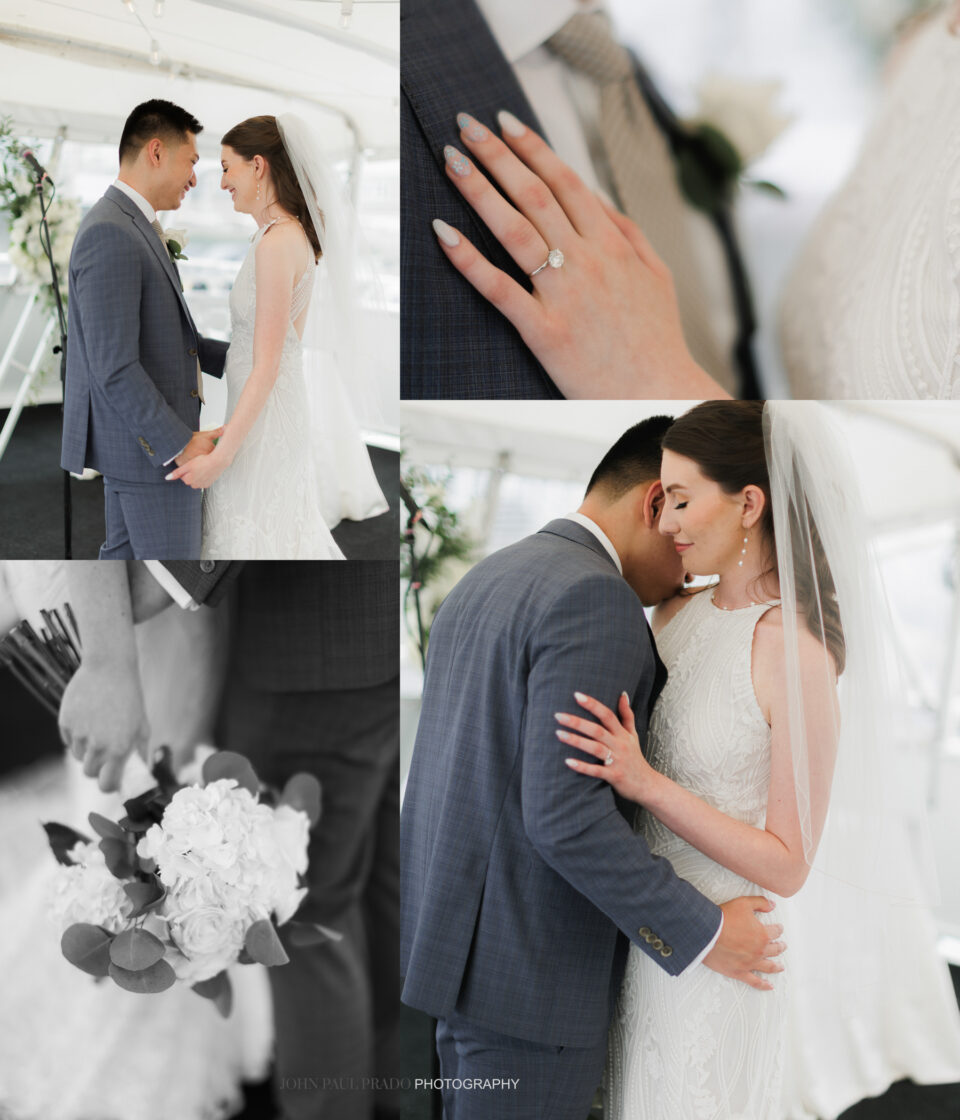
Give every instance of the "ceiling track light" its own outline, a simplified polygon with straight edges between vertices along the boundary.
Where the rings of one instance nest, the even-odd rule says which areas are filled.
[[[341,0],[340,7],[340,26],[344,29],[349,29],[352,21],[353,5],[353,0]]]
[[[160,62],[160,51],[159,46],[156,40],[152,40],[149,57],[150,64],[154,66],[159,66]]]
[[[153,11],[154,18],[162,18],[164,14],[164,0],[155,0]]]
[[[122,2],[127,9],[132,13],[136,13],[135,5],[134,4],[134,0],[122,0]]]

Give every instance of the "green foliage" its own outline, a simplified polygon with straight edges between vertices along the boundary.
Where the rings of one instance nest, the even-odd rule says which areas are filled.
[[[28,177],[23,173],[21,158],[24,149],[13,133],[12,121],[10,117],[1,117],[0,122],[0,211],[6,211],[10,216],[11,222],[21,217],[32,200],[35,193]]]
[[[246,934],[244,946],[253,960],[268,967],[282,965],[288,963],[289,958],[283,947],[276,930],[271,921],[266,919],[261,919],[251,925]]]
[[[446,491],[452,472],[448,470],[439,476],[426,469],[402,464],[402,482],[422,512],[414,531],[415,572],[411,564],[409,539],[406,533],[401,534],[401,576],[408,586],[405,602],[408,629],[415,643],[420,646],[416,623],[414,591],[419,591],[423,615],[424,639],[428,639],[430,626],[442,599],[441,589],[444,580],[457,565],[467,564],[473,559],[477,545],[460,521],[459,515],[446,505]]]
[[[247,790],[255,797],[259,790],[259,781],[253,768],[248,759],[236,752],[218,751],[205,760],[202,769],[203,784],[207,784],[220,779],[235,779],[239,787]]]

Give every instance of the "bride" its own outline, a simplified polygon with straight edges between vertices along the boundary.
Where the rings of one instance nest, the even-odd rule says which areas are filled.
[[[327,171],[305,124],[294,115],[252,117],[229,130],[222,140],[222,188],[231,194],[236,211],[253,215],[258,228],[230,295],[232,337],[225,368],[228,396],[226,427],[214,451],[180,466],[167,477],[204,490],[202,558],[207,559],[344,559],[328,527],[345,515],[358,520],[387,510],[334,363],[351,373],[352,348],[357,345],[349,227],[335,178]],[[320,313],[325,313],[322,330],[336,335],[321,340],[333,359],[320,370],[310,369],[311,387],[304,375],[305,331],[318,338]],[[310,388],[318,399],[312,408]]]
[[[643,806],[640,822],[652,852],[669,860],[676,872],[717,903],[741,894],[791,897],[815,871],[818,927],[823,934],[821,947],[798,946],[770,993],[737,984],[706,968],[670,978],[633,945],[609,1039],[607,1074],[609,1120],[672,1116],[772,1120],[805,1115],[824,1084],[815,1115],[831,1117],[860,1098],[844,1098],[852,1077],[838,1066],[846,1057],[878,1077],[877,1092],[909,1071],[919,1080],[952,1080],[960,1071],[960,1018],[919,909],[903,902],[916,891],[888,796],[879,677],[879,600],[872,596],[866,559],[861,557],[852,480],[815,404],[706,401],[676,421],[663,438],[661,532],[672,537],[689,575],[719,575],[707,589],[679,593],[656,610],[653,631],[669,677],[652,715],[644,758],[628,703],[621,702],[619,717],[589,696],[577,700],[599,723],[561,712],[559,738],[598,760],[567,759],[572,770],[610,782],[619,794]],[[924,1008],[920,1046],[900,1020],[876,1037],[905,962],[888,949],[902,925],[923,945],[913,954],[911,984]],[[799,1024],[788,989],[802,980],[813,988]],[[791,910],[774,915],[790,932],[801,928],[803,892]],[[838,1047],[833,1055],[821,1053],[811,1031],[817,1021]],[[837,946],[851,930],[858,947],[846,958]],[[811,1049],[825,1065],[809,1075]]]

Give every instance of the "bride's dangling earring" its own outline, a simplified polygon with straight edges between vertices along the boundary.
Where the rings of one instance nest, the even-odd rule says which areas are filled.
[[[743,558],[746,554],[746,546],[748,542],[748,537],[744,535],[743,542],[744,547],[741,550],[741,558],[738,562],[738,566],[743,566]]]
[[[256,199],[259,201],[261,197],[261,187],[259,179],[257,182],[257,188]]]

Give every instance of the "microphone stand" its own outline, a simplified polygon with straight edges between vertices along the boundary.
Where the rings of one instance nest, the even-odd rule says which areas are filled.
[[[419,576],[419,564],[415,544],[415,527],[423,518],[423,512],[417,505],[412,496],[401,480],[399,484],[400,497],[410,514],[403,533],[404,540],[408,550],[410,570],[410,583],[404,598],[406,598],[412,591],[416,616],[421,667],[425,669],[425,638],[420,597],[421,583]]]
[[[67,342],[67,325],[60,292],[58,272],[54,260],[47,216],[48,207],[56,192],[56,184],[45,173],[37,176],[36,189],[41,211],[41,220],[39,234],[41,243],[50,265],[54,298],[60,337],[59,345],[54,347],[53,354],[60,354],[60,375],[62,391],[61,414],[61,427],[63,421],[65,393]],[[72,559],[72,507],[69,471],[63,470],[63,515],[64,537],[64,559]],[[49,181],[53,189],[48,200],[44,191],[44,181]]]

